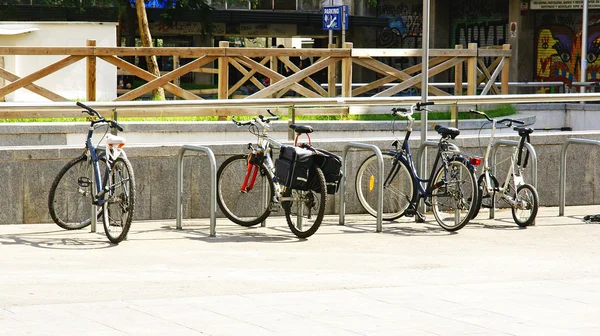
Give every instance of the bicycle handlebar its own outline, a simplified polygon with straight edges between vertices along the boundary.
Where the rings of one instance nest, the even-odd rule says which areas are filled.
[[[394,116],[398,116],[407,117],[411,116],[414,112],[416,109],[417,111],[428,110],[422,107],[432,105],[436,104],[433,102],[418,102],[416,103],[411,105],[410,110],[410,111],[405,108],[392,108],[392,115]]]
[[[87,111],[82,111],[82,113],[86,113],[91,116],[95,116],[99,119],[97,120],[92,121],[92,124],[103,123],[108,123],[110,128],[115,128],[120,131],[124,130],[122,126],[117,122],[113,120],[108,120],[101,116],[99,112],[88,106],[80,102],[76,102],[76,105],[85,109]]]
[[[244,122],[242,122],[235,120],[235,116],[232,116],[232,122],[238,126],[238,127],[259,124],[265,128],[269,127],[265,124],[269,124],[272,121],[279,120],[280,118],[281,117],[273,113],[268,109],[267,108],[267,112],[273,117],[265,117],[262,115],[257,116],[259,117],[255,117],[248,121]]]
[[[509,127],[511,127],[513,123],[522,125],[525,124],[523,121],[509,118],[503,118],[505,119],[497,120],[496,123],[504,124],[508,126]],[[492,122],[495,120],[491,118],[484,112],[475,110],[476,109],[472,109],[468,111],[475,114],[483,115],[488,121]]]

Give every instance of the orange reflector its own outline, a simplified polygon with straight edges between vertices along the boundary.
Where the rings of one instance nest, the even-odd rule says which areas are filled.
[[[120,148],[124,147],[125,143],[120,143],[118,146],[118,148]]]
[[[372,174],[369,181],[369,191],[373,191],[374,187],[374,177]]]
[[[472,165],[477,166],[479,166],[481,163],[481,158],[470,158],[469,161]]]

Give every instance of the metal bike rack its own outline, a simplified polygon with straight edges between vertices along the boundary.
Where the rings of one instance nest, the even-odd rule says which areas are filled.
[[[496,175],[496,163],[497,161],[496,154],[498,147],[503,146],[511,146],[515,147],[519,145],[519,141],[511,140],[500,139],[495,141],[490,152],[490,156],[492,160],[491,166],[494,167],[493,175]],[[524,145],[530,153],[530,157],[532,165],[532,183],[533,187],[537,189],[537,155],[534,148],[530,143],[526,142]],[[495,219],[495,206],[490,207],[489,218],[491,219]]]
[[[568,147],[571,143],[580,144],[600,145],[600,141],[586,139],[568,138],[563,144],[561,152],[560,178],[559,191],[560,202],[559,209],[559,216],[564,216],[564,211],[566,200],[566,152]]]
[[[212,237],[216,236],[216,198],[217,200],[216,191],[217,186],[216,173],[217,170],[216,165],[216,160],[213,151],[209,148],[204,146],[188,145],[184,145],[179,151],[178,155],[177,178],[177,208],[176,229],[182,229],[182,200],[183,178],[183,161],[184,153],[189,150],[191,151],[204,152],[207,154],[210,161],[211,176],[210,199],[210,236]]]
[[[376,189],[377,191],[377,221],[376,232],[382,232],[383,204],[383,184],[384,168],[383,157],[381,151],[377,146],[368,144],[350,142],[344,147],[342,155],[342,178],[340,188],[340,199],[339,222],[340,226],[345,224],[345,202],[346,168],[346,159],[349,148],[369,149],[373,151],[377,157],[378,161],[378,170],[380,178],[377,181]]]
[[[91,204],[91,217],[90,230],[91,234],[96,232],[97,218],[97,208],[99,207],[92,203]],[[93,165],[90,166],[90,167],[92,171],[92,196],[96,189],[96,183],[95,170]],[[102,145],[96,147],[96,151],[105,151],[106,147]]]
[[[417,153],[417,175],[419,176],[423,175],[424,177],[426,174],[426,172],[422,171],[422,167],[424,167],[424,162],[422,161],[426,158],[423,155],[424,152],[426,147],[436,147],[440,144],[439,143],[438,141],[426,140],[419,147]],[[425,213],[427,209],[426,210],[426,205],[423,199],[421,199],[420,204],[417,205],[417,209],[418,207],[422,213]]]

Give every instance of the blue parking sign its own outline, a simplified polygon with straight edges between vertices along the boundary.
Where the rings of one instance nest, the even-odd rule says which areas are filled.
[[[342,30],[342,11],[345,15],[345,25],[344,30],[348,30],[348,6],[332,6],[330,7],[323,7],[323,30]],[[344,10],[341,9],[344,8]]]

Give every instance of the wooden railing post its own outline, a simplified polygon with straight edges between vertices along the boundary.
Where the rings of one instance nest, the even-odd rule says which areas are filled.
[[[3,69],[5,66],[4,56],[0,56],[0,69]],[[0,77],[0,88],[4,86],[5,85],[5,81],[3,77]],[[5,97],[3,96],[0,97],[0,102],[4,102],[5,101]]]
[[[504,94],[509,94],[509,77],[510,61],[510,57],[506,57],[505,60],[502,70],[501,75],[501,93]],[[510,44],[504,44],[502,47],[503,50],[510,50],[511,48]]]
[[[352,97],[352,58],[350,53],[350,56],[343,59],[342,62],[342,67],[341,71],[342,79],[342,90],[341,97]],[[353,43],[344,43],[342,48],[349,49],[353,49]]]
[[[454,78],[455,78],[454,96],[455,95],[462,95],[463,87],[462,82],[463,84],[463,62],[459,62],[454,68],[455,74]],[[457,45],[456,44],[455,49],[463,49],[463,45]]]
[[[469,57],[468,61],[467,78],[467,95],[476,95],[478,83],[477,84],[477,43],[468,43],[468,49],[475,50],[476,54],[475,56]]]
[[[173,71],[180,67],[180,56],[178,55],[173,55]],[[174,84],[179,87],[181,87],[181,77],[177,77],[174,81]],[[173,94],[173,99],[176,100],[180,99],[179,98],[178,96],[174,95]]]
[[[218,60],[218,99],[228,99],[228,76],[229,72],[228,69],[229,67],[227,53],[225,53],[225,56],[220,57]],[[227,41],[219,41],[219,48],[229,48],[229,42]]]
[[[333,64],[328,67],[328,93],[329,97],[336,97],[337,93],[336,86],[336,68],[337,64]],[[334,44],[329,44],[327,48],[332,49],[336,47],[336,45]]]
[[[96,101],[96,56],[87,56],[87,74],[86,79],[87,77],[86,91],[87,101]],[[87,40],[87,47],[96,47],[96,40]]]

